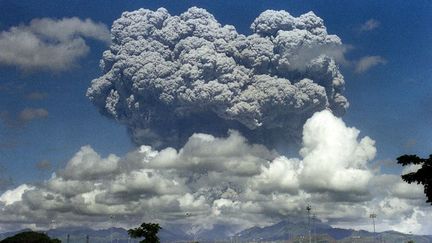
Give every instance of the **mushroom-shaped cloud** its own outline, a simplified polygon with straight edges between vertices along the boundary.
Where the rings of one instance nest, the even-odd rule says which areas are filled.
[[[103,114],[126,125],[135,144],[148,144],[158,147],[173,146],[180,147],[191,134],[198,132],[220,135],[230,129],[236,129],[242,132],[247,138],[265,143],[273,143],[277,140],[289,140],[301,134],[302,125],[315,112],[327,109],[339,116],[343,115],[349,104],[343,94],[344,80],[335,62],[343,51],[343,46],[338,36],[328,34],[321,18],[310,12],[296,18],[284,11],[265,11],[250,25],[253,33],[247,36],[238,33],[234,27],[229,25],[222,26],[210,13],[203,9],[193,7],[178,16],[171,16],[164,7],[154,11],[143,9],[124,13],[114,22],[111,30],[112,38],[110,49],[104,52],[101,64],[103,75],[93,80],[86,94]]]

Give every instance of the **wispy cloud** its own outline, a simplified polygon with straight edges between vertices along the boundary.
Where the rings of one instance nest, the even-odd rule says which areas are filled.
[[[417,140],[413,138],[409,138],[409,140],[408,138],[404,144],[404,146],[406,149],[410,149],[417,145],[418,141]]]
[[[42,160],[38,162],[35,165],[35,166],[37,169],[42,171],[49,170],[52,168],[51,162],[47,160]]]
[[[372,19],[367,20],[367,21],[360,26],[360,32],[365,32],[373,30],[379,27],[381,23],[377,20],[372,18]]]
[[[3,149],[12,149],[16,147],[17,147],[18,142],[14,140],[6,140],[6,142],[4,138],[1,139],[4,141],[0,142],[0,150]]]
[[[48,117],[48,111],[42,108],[26,108],[20,112],[18,116],[18,121],[25,123],[27,123],[33,120],[38,119],[44,118]]]
[[[7,111],[3,112],[0,113],[0,118],[7,127],[14,128],[20,128],[25,126],[29,123],[35,120],[47,118],[49,114],[49,113],[46,109],[40,108],[25,108],[14,117],[8,112]]]
[[[0,65],[16,66],[24,70],[32,70],[39,69],[55,71],[63,71],[73,66],[78,59],[86,55],[90,49],[83,38],[90,38],[110,43],[110,35],[109,31],[105,25],[100,23],[96,23],[89,19],[83,20],[75,18],[64,18],[60,20],[45,18],[32,20],[29,25],[21,25],[9,28],[9,30],[0,32]]]
[[[48,96],[48,94],[44,92],[34,91],[35,92],[28,93],[25,97],[26,99],[36,101],[43,100],[47,98]]]
[[[355,72],[358,73],[363,73],[367,71],[371,68],[378,65],[387,63],[387,60],[380,56],[365,56],[355,62]]]

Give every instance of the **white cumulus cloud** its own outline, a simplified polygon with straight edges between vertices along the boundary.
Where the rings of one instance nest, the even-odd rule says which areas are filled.
[[[63,71],[75,65],[77,60],[86,55],[89,51],[89,46],[85,43],[85,38],[89,38],[109,43],[110,39],[109,31],[104,24],[97,23],[89,19],[82,20],[78,18],[74,17],[73,18],[53,19],[48,18],[34,19],[27,25],[21,25],[12,27],[8,30],[0,32],[0,65],[16,66],[24,70],[36,70],[38,69],[56,71]]]
[[[5,207],[6,206],[10,205],[16,202],[18,202],[22,200],[22,196],[24,193],[25,192],[29,190],[33,190],[35,188],[32,186],[30,186],[26,184],[23,184],[13,189],[5,191],[0,197],[0,202],[4,203]]]
[[[262,145],[250,144],[238,131],[230,131],[225,138],[201,133],[193,134],[182,148],[178,149],[170,147],[160,150],[144,145],[122,157],[111,155],[103,158],[89,146],[82,147],[64,167],[40,185],[22,185],[6,192],[0,196],[0,209],[2,213],[0,224],[47,224],[54,218],[58,225],[77,225],[87,221],[93,227],[103,227],[109,215],[115,215],[118,222],[126,227],[141,220],[149,212],[153,213],[152,220],[162,223],[185,223],[187,213],[195,220],[197,229],[219,223],[229,224],[234,228],[252,226],[258,222],[265,223],[284,218],[288,215],[300,215],[306,202],[312,203],[319,218],[335,225],[342,224],[359,226],[358,218],[366,218],[372,210],[381,216],[378,223],[382,229],[412,230],[416,232],[428,231],[422,225],[432,212],[425,203],[424,195],[413,185],[404,185],[396,175],[378,174],[367,167],[376,152],[373,140],[367,137],[359,138],[359,130],[345,126],[344,122],[327,111],[315,113],[304,125],[300,158],[280,155]],[[403,228],[403,219],[415,222],[411,228]]]

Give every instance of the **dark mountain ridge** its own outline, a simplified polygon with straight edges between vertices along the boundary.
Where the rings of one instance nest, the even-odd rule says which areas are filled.
[[[243,242],[264,241],[268,242],[284,240],[309,239],[309,229],[307,220],[291,219],[286,219],[272,225],[261,227],[255,226],[233,234],[231,227],[222,224],[216,225],[211,229],[200,230],[194,233],[191,225],[180,224],[182,225],[172,224],[162,225],[163,229],[160,231],[159,236],[162,242],[190,241],[209,242],[214,240],[229,242]],[[375,238],[387,242],[405,242],[409,240],[413,240],[417,243],[432,243],[432,236],[411,235],[393,231],[389,231],[374,233],[363,230],[359,230],[335,228],[318,220],[314,220],[310,225],[312,238],[320,242],[332,242],[336,241],[341,242],[373,242]],[[58,228],[45,231],[50,237],[54,237],[59,239],[63,242],[67,242],[67,238],[69,234],[69,242],[77,243],[86,242],[87,236],[89,237],[89,242],[98,243],[114,242],[119,243],[140,242],[137,240],[134,241],[128,237],[127,230],[120,228],[112,228],[96,230],[84,227],[68,227],[64,228]],[[19,231],[2,233],[0,235],[0,240],[24,231],[29,231],[29,229],[24,229]]]

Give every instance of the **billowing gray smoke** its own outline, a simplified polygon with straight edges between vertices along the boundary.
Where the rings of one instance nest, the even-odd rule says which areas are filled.
[[[341,55],[343,47],[340,39],[334,35],[328,35],[322,19],[310,12],[296,18],[284,11],[265,11],[251,24],[252,34],[247,36],[237,33],[232,25],[221,26],[214,17],[204,9],[194,7],[179,16],[171,16],[166,9],[161,8],[156,11],[142,9],[132,12],[126,12],[112,25],[112,43],[109,50],[104,52],[101,64],[103,75],[93,81],[87,95],[103,114],[127,125],[134,142],[138,144],[150,144],[157,147],[171,146],[180,147],[193,132],[203,132],[217,135],[225,133],[230,127],[239,130],[249,139],[265,143],[271,143],[281,139],[288,140],[298,135],[305,120],[318,111],[329,109],[339,116],[343,115],[349,104],[343,94],[344,80],[335,62]]]

